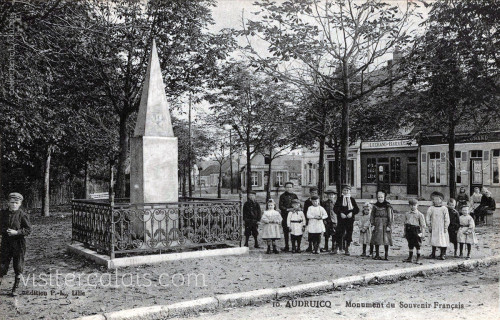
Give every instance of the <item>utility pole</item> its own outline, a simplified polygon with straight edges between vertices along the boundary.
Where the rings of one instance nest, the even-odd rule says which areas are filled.
[[[232,129],[229,130],[230,140],[230,146],[229,144],[230,149],[230,153],[229,157],[230,163],[230,184],[231,194],[233,194],[233,174],[232,157]]]

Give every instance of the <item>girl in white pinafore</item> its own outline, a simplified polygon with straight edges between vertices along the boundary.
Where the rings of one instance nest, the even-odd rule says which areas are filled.
[[[438,192],[433,192],[431,195],[433,206],[429,207],[426,216],[426,223],[428,227],[430,236],[430,240],[432,248],[432,252],[429,258],[436,258],[436,248],[439,247],[441,252],[439,259],[444,260],[446,252],[449,242],[448,227],[450,223],[449,213],[447,207],[442,204],[444,197],[442,193]]]
[[[271,254],[271,244],[272,242],[273,251],[276,255],[279,253],[276,247],[275,241],[281,238],[280,230],[282,221],[281,215],[278,211],[274,210],[275,206],[273,199],[269,199],[267,203],[267,208],[264,212],[262,216],[261,221],[264,225],[263,226],[262,239],[267,241],[267,254]]]

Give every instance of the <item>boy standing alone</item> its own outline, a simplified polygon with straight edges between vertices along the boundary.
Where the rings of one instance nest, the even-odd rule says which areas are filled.
[[[0,211],[0,224],[2,239],[0,250],[0,285],[3,278],[7,273],[11,260],[13,260],[13,267],[15,274],[15,279],[11,295],[15,296],[17,295],[16,291],[19,285],[21,275],[25,265],[24,260],[26,249],[26,243],[25,236],[29,235],[31,231],[31,225],[28,217],[26,213],[20,209],[23,199],[22,195],[18,193],[11,193],[9,196],[9,209]]]

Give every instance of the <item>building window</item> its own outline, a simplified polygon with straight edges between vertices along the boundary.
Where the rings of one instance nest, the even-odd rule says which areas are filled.
[[[312,181],[313,173],[313,165],[314,164],[310,163],[308,165],[308,172],[307,179],[308,177],[307,184],[311,185],[312,183],[313,185],[313,179]]]
[[[401,161],[400,157],[391,157],[390,161],[391,167],[390,166],[391,176],[391,183],[401,183]]]
[[[492,150],[492,182],[495,184],[500,184],[500,177],[499,173],[500,165],[500,149],[495,149],[497,150]]]
[[[252,186],[256,186],[260,185],[258,183],[258,172],[252,172],[251,179]]]
[[[482,150],[472,150],[471,153],[471,158],[481,158],[483,157],[483,153]]]
[[[456,179],[456,183],[461,184],[462,182],[462,172],[461,162],[462,164],[461,157],[461,151],[455,151],[455,165]]]
[[[284,178],[284,172],[280,172],[282,171],[278,172],[277,171],[276,178],[276,185],[279,186],[283,186]]]
[[[440,153],[438,152],[433,152],[429,153],[429,165],[428,163],[429,169],[429,183],[434,184],[439,184],[441,183],[440,178],[441,173],[440,170]]]
[[[346,172],[347,184],[353,186],[354,184],[354,160],[347,160],[347,168]]]
[[[367,175],[366,179],[367,183],[375,183],[376,181],[376,158],[367,158]]]
[[[271,163],[271,159],[270,156],[266,155],[264,157],[264,163],[265,165],[269,165]]]

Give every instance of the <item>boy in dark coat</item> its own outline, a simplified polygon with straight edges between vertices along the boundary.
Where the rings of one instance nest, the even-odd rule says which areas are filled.
[[[293,187],[293,182],[285,182],[285,192],[280,196],[279,203],[279,208],[282,218],[283,218],[282,223],[282,227],[285,240],[285,246],[283,250],[285,253],[290,251],[289,245],[290,237],[290,232],[287,223],[288,213],[293,210],[293,206],[292,202],[294,199],[298,199],[297,195],[291,191]]]
[[[338,225],[336,236],[337,240],[337,247],[333,253],[338,253],[338,247],[342,246],[342,241],[345,241],[345,255],[350,255],[349,248],[350,244],[352,241],[352,237],[355,215],[359,213],[359,209],[355,200],[351,196],[351,187],[345,184],[342,188],[342,194],[337,200],[334,207],[334,210],[337,215]]]
[[[258,244],[257,235],[258,237],[258,224],[262,216],[261,208],[257,201],[255,200],[256,196],[255,192],[251,191],[249,194],[248,199],[245,203],[243,207],[243,216],[245,228],[245,242],[244,246],[248,247],[249,245],[248,243],[250,235],[252,235],[254,239],[254,248],[260,248]]]
[[[31,231],[31,225],[28,216],[20,208],[23,198],[21,194],[17,193],[11,193],[9,196],[9,209],[0,211],[0,224],[2,239],[0,250],[0,284],[1,284],[3,277],[7,274],[11,259],[13,262],[13,267],[15,274],[15,279],[11,295],[15,296],[17,295],[16,291],[19,285],[20,277],[23,272],[25,263],[24,262],[26,246],[25,236],[29,235]]]
[[[460,215],[456,209],[455,210],[456,205],[456,201],[454,198],[450,198],[447,205],[449,214],[450,222],[449,226],[448,227],[448,233],[450,242],[453,243],[454,249],[454,257],[458,257],[457,252],[458,245],[457,240],[457,234],[458,230],[460,227],[459,217]]]

